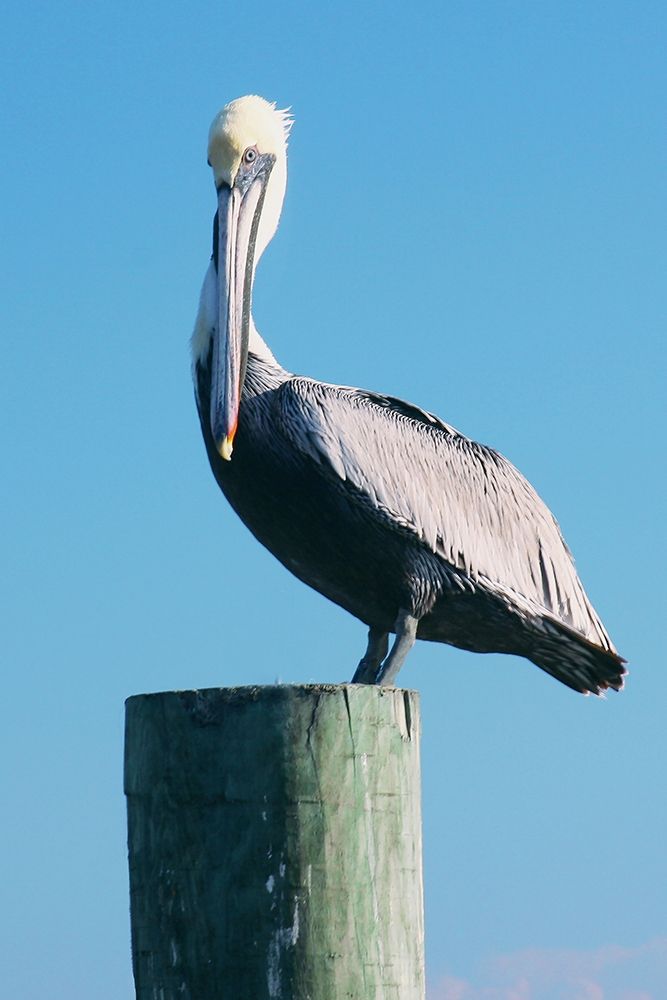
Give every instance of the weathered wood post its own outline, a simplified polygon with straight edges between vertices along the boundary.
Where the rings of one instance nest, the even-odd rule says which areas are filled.
[[[125,782],[128,811],[133,964],[138,1000],[424,1000],[424,979],[418,695],[411,691],[355,685],[310,685],[218,689],[135,696],[127,700]]]

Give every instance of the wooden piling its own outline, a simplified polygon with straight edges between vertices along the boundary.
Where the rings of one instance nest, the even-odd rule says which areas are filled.
[[[127,700],[125,778],[128,812],[133,965],[137,1000],[424,1000],[424,980],[418,695],[401,689],[354,685],[311,685],[218,689],[135,696]]]

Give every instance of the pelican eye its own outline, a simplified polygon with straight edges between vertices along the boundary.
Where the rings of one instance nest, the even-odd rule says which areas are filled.
[[[245,151],[243,155],[243,163],[248,166],[252,165],[256,160],[258,156],[258,152],[256,147],[248,147]]]

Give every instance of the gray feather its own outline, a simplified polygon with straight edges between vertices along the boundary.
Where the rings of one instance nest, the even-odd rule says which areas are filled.
[[[586,595],[555,518],[526,479],[500,454],[465,437],[436,417],[402,401],[352,388],[331,385],[300,377],[287,380],[280,389],[282,431],[296,448],[366,495],[373,505],[396,524],[414,534],[431,550],[475,580],[488,584],[529,615],[542,614],[568,626],[597,646],[613,652],[614,647]]]

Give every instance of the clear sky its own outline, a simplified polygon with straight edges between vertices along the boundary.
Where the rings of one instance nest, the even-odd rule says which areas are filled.
[[[251,91],[294,108],[288,195],[279,233],[257,271],[256,324],[286,367],[326,380],[380,389],[412,400],[507,455],[534,483],[560,520],[587,589],[631,670],[626,691],[605,701],[577,696],[525,661],[418,644],[399,679],[422,694],[427,963],[432,1000],[660,1000],[667,995],[664,588],[665,420],[665,7],[663,2],[601,2],[293,3],[25,3],[5,13],[2,36],[2,339],[0,444],[3,456],[2,635],[3,686],[3,995],[24,999],[113,1000],[132,996],[122,768],[123,699],[143,691],[239,684],[348,680],[365,644],[365,627],[289,576],[254,540],[228,508],[207,467],[192,400],[187,343],[208,255],[215,200],[205,149],[209,121],[224,102]]]

